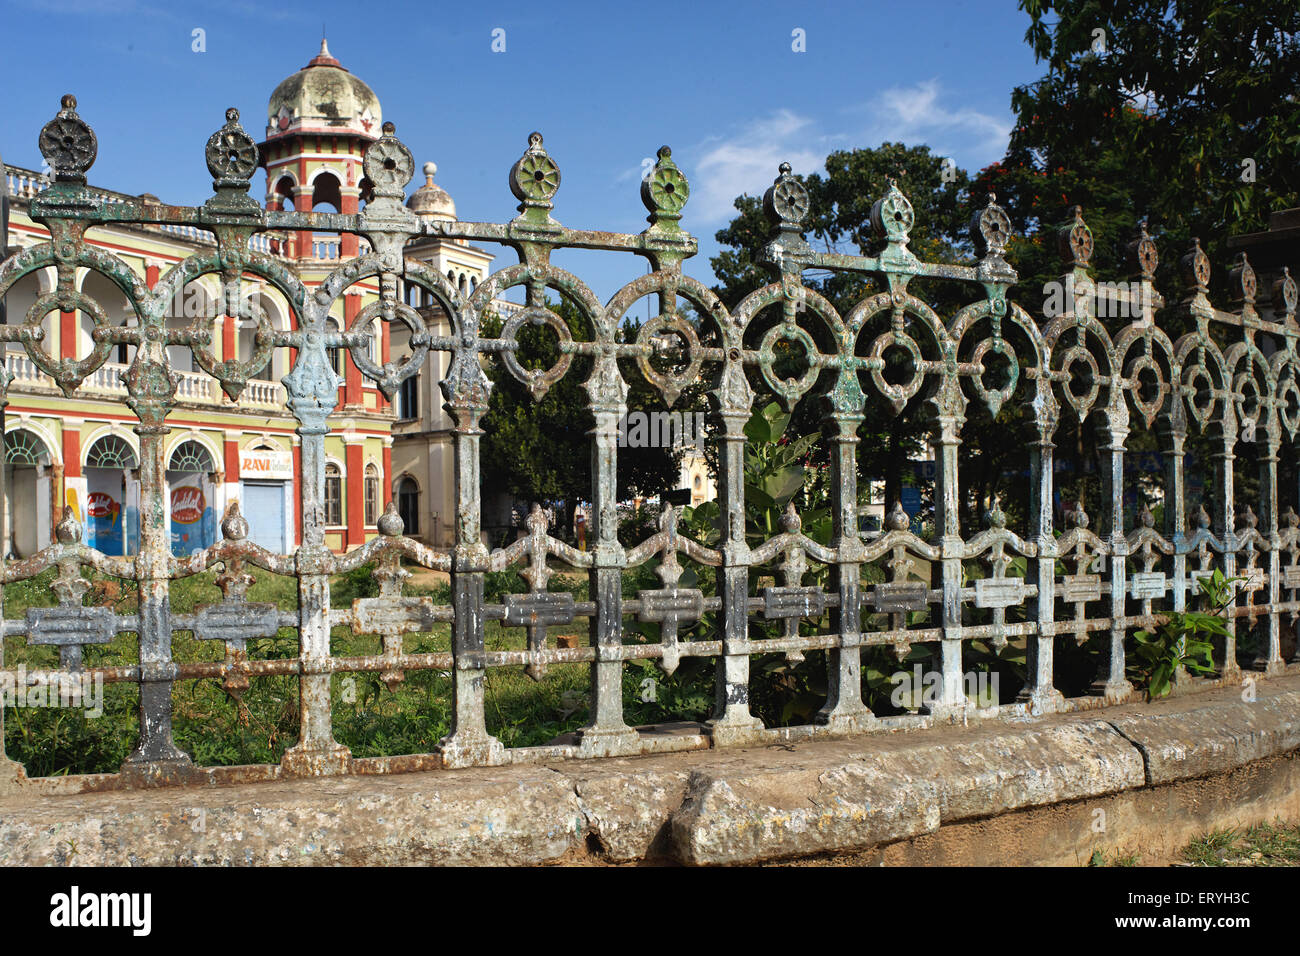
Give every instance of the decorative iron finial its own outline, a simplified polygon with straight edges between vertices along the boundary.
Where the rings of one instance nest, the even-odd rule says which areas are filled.
[[[1294,316],[1297,308],[1298,291],[1295,279],[1290,275],[1289,267],[1283,266],[1282,277],[1274,282],[1273,289],[1273,300],[1275,308],[1287,316]]]
[[[646,177],[642,179],[640,190],[642,201],[651,214],[647,220],[652,226],[675,224],[681,217],[681,213],[690,195],[689,181],[672,160],[670,146],[664,145],[658,151],[656,164]]]
[[[986,522],[990,528],[1001,530],[1006,527],[1006,515],[1000,507],[1000,503],[996,499],[985,515]]]
[[[1247,504],[1244,510],[1238,517],[1238,530],[1255,529],[1258,524],[1258,518],[1249,504]]]
[[[1180,260],[1181,271],[1187,284],[1194,286],[1197,292],[1204,294],[1208,291],[1211,267],[1209,259],[1201,247],[1199,238],[1193,236],[1189,250]]]
[[[786,533],[798,533],[801,529],[801,518],[796,509],[793,500],[787,504],[786,508],[779,519],[779,525],[782,531]]]
[[[996,193],[989,191],[987,205],[976,212],[972,218],[969,231],[978,257],[991,256],[1001,257],[1012,235],[1011,223],[1004,209],[996,203]]]
[[[205,158],[208,169],[214,179],[213,186],[217,191],[228,190],[245,192],[250,188],[251,178],[259,164],[258,151],[254,142],[239,123],[239,111],[232,107],[225,111],[226,123],[208,139],[205,149]]]
[[[1205,529],[1209,529],[1211,525],[1211,517],[1203,502],[1199,506],[1195,519],[1198,528]]]
[[[1289,527],[1294,528],[1300,527],[1300,514],[1297,514],[1293,507],[1288,505],[1282,517],[1283,522]]]
[[[1131,267],[1142,279],[1151,280],[1154,276],[1159,262],[1158,249],[1156,244],[1149,234],[1147,221],[1144,217],[1139,223],[1136,237],[1127,247]]]
[[[65,505],[61,519],[56,526],[55,533],[60,544],[67,545],[75,544],[81,541],[83,529],[81,524],[77,519],[74,509],[70,506]]]
[[[390,499],[386,506],[377,523],[377,528],[381,535],[388,537],[397,537],[402,535],[404,531],[404,523],[398,511],[395,500]]]
[[[547,530],[549,526],[549,520],[546,512],[542,509],[538,503],[533,503],[530,512],[525,520],[525,526],[531,534],[544,534]]]
[[[1141,526],[1149,529],[1154,527],[1155,521],[1154,516],[1147,504],[1144,502],[1138,516]]]
[[[411,151],[395,136],[395,124],[386,120],[382,126],[382,136],[368,147],[363,158],[363,171],[372,183],[374,197],[403,201],[405,197],[405,190],[414,174],[415,164]]]
[[[1087,529],[1090,519],[1086,512],[1082,501],[1078,501],[1075,505],[1074,509],[1067,514],[1067,518],[1072,525],[1080,529]]]
[[[1094,247],[1094,242],[1092,232],[1084,220],[1081,205],[1075,205],[1072,209],[1072,219],[1058,234],[1058,248],[1064,262],[1077,268],[1088,268]]]
[[[894,177],[888,177],[886,193],[872,205],[871,220],[876,235],[884,238],[892,245],[906,246],[910,230],[914,223],[914,213],[912,205],[905,195],[898,187]]]
[[[54,172],[56,181],[84,185],[86,181],[86,172],[93,164],[97,155],[97,138],[93,130],[76,112],[77,100],[73,94],[65,94],[61,100],[61,108],[55,117],[42,128],[38,140],[38,147],[43,157]]]
[[[1243,251],[1239,253],[1236,262],[1230,272],[1230,281],[1234,300],[1249,305],[1255,305],[1257,290],[1257,277],[1253,268],[1249,263],[1247,254]]]
[[[910,525],[910,520],[908,515],[901,505],[901,500],[897,500],[885,520],[885,525],[888,531],[906,531]]]
[[[552,200],[558,190],[561,180],[560,169],[544,148],[542,134],[535,131],[528,136],[528,148],[512,168],[509,175],[509,182],[512,193],[522,202],[518,208],[523,217],[540,221],[549,220],[549,210],[553,208]]]
[[[779,165],[779,173],[772,186],[768,188],[763,197],[763,207],[768,220],[782,228],[798,231],[802,228],[802,222],[809,209],[809,198],[806,188],[794,178],[791,165],[786,161]]]
[[[247,536],[250,530],[248,522],[242,515],[238,499],[234,499],[228,505],[223,516],[221,524],[221,530],[224,538],[237,542],[244,540]]]

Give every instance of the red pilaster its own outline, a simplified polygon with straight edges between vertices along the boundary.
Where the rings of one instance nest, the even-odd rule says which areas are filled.
[[[77,359],[78,338],[79,334],[76,312],[60,312],[60,358]]]
[[[362,376],[360,371],[352,360],[350,352],[345,350],[343,354],[345,367],[344,406],[359,406],[363,404],[362,391]],[[344,295],[344,330],[348,329],[361,309],[361,297],[357,295]]]
[[[224,468],[226,482],[236,482],[240,480],[238,440],[234,439],[226,439],[224,443]]]
[[[350,233],[341,233],[340,257],[346,259],[357,257],[359,245],[357,235]],[[358,196],[345,194],[341,196],[341,212],[345,214],[356,214],[358,210]]]
[[[79,427],[65,427],[62,431],[62,448],[64,464],[64,478],[76,478],[82,476],[81,457],[81,437]]]
[[[346,498],[346,533],[345,550],[364,543],[364,483],[363,445],[359,443],[351,443],[346,446],[347,489]]]
[[[158,281],[160,273],[160,269],[158,265],[154,265],[146,264],[145,271],[145,279],[147,287],[151,290],[154,288]]]

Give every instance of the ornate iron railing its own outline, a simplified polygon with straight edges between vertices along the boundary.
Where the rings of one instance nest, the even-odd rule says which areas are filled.
[[[1197,245],[1181,260],[1192,292],[1177,308],[1192,328],[1175,342],[1154,322],[1156,246],[1143,229],[1131,248],[1137,283],[1106,292],[1090,277],[1091,233],[1079,214],[1061,237],[1075,294],[1059,317],[1038,321],[1006,296],[1018,278],[1004,258],[1011,224],[993,198],[972,219],[975,265],[923,263],[908,248],[913,209],[894,183],[871,212],[884,249],[876,258],[815,252],[801,234],[809,197],[785,164],[763,202],[774,231],[763,257],[778,278],[731,308],[680,268],[697,244],[679,225],[690,187],[665,146],[640,188],[650,226],[638,235],[567,229],[551,216],[561,173],[536,132],[508,177],[521,214],[507,223],[421,222],[402,204],[414,163],[389,122],[363,159],[374,196],[358,215],[266,211],[247,195],[258,152],[232,109],[205,149],[216,192],[199,208],[107,200],[85,185],[97,142],[69,96],[39,139],[54,181],[30,200],[30,216],[48,226],[52,240],[15,254],[0,267],[0,294],[31,271],[54,267],[58,286],[0,330],[0,340],[21,343],[34,368],[70,395],[106,363],[115,343],[135,345],[135,361],[121,375],[140,439],[141,537],[136,557],[110,557],[83,544],[75,515],[66,512],[48,549],[4,567],[4,582],[22,581],[53,567],[58,604],[4,623],[4,634],[60,647],[60,668],[25,675],[29,683],[83,673],[81,649],[126,632],[139,637],[138,665],[92,668],[104,680],[139,684],[139,740],[121,772],[93,786],[494,764],[748,744],[963,719],[974,712],[962,689],[963,642],[1024,640],[1029,677],[1017,704],[995,708],[1002,716],[1046,713],[1126,699],[1124,635],[1163,611],[1184,609],[1197,577],[1214,568],[1245,578],[1228,620],[1264,623],[1263,672],[1282,672],[1280,622],[1300,610],[1300,517],[1278,518],[1278,462],[1300,426],[1295,282],[1286,274],[1265,303],[1244,255],[1233,271],[1240,308],[1221,312],[1208,301],[1209,260]],[[289,555],[252,545],[236,503],[225,515],[219,543],[182,559],[169,554],[163,496],[163,441],[181,377],[168,366],[168,347],[182,346],[235,399],[276,348],[297,350],[284,384],[302,442],[302,545]],[[341,347],[389,396],[437,350],[452,354],[441,388],[454,423],[455,548],[440,552],[407,537],[392,506],[379,520],[380,537],[342,556],[324,545],[324,443],[339,384],[326,350]],[[590,363],[592,548],[580,551],[552,536],[539,509],[518,542],[490,552],[480,533],[480,439],[491,386],[483,361],[498,361],[540,399],[578,356]],[[666,508],[658,534],[628,548],[617,537],[617,435],[629,388],[619,362],[634,363],[671,405],[689,384],[707,380],[722,520],[716,549],[678,533],[676,511]],[[833,536],[823,544],[806,537],[793,510],[769,541],[746,543],[744,434],[760,382],[787,405],[820,395],[829,442]],[[172,687],[178,681],[219,680],[233,690],[266,675],[290,675],[300,684],[300,735],[278,768],[200,769],[172,741]],[[377,671],[387,680],[430,667],[452,671],[452,730],[424,756],[355,760],[331,733],[331,675]],[[937,453],[934,536],[924,541],[896,507],[877,536],[859,532],[857,444],[872,392],[899,413],[918,394],[932,402]],[[986,529],[962,538],[958,454],[968,404],[982,401],[994,415],[1015,396],[1031,410],[1030,481],[1028,528],[1018,536],[994,506]],[[487,668],[524,665],[535,676],[558,661],[591,665],[591,717],[574,742],[508,750],[487,731],[483,682]],[[296,329],[278,332],[261,317],[248,361],[218,361],[210,350],[210,323],[169,330],[166,306],[185,283],[207,273],[220,276],[226,309],[240,310],[242,277],[255,276],[283,293],[297,315]],[[647,734],[625,723],[623,671],[629,659],[657,660],[670,672],[685,655],[717,659],[714,716],[698,733]],[[751,656],[826,650],[829,692],[813,723],[766,729],[750,710]],[[1095,535],[1081,506],[1062,535],[1054,527],[1054,438],[1063,411],[1083,422],[1100,414],[1107,510]],[[863,703],[862,648],[936,644],[943,667],[938,699],[918,715],[877,716]],[[215,249],[196,252],[148,289],[124,262],[82,241],[89,226],[122,222],[190,226],[215,234]],[[1159,533],[1147,512],[1126,532],[1122,495],[1126,438],[1134,415],[1160,432],[1167,454],[1165,531]],[[467,298],[436,272],[402,255],[406,241],[419,234],[511,246],[521,261],[491,275]],[[364,235],[374,251],[341,263],[314,292],[258,243],[267,229]],[[643,256],[653,268],[602,304],[583,282],[548,261],[554,249],[609,250]],[[1067,700],[1053,685],[1056,639],[1108,636],[1109,670],[1091,695]],[[1183,452],[1193,427],[1216,436],[1212,508],[1186,526]],[[92,315],[94,350],[82,360],[52,358],[42,347],[41,319],[55,309]],[[887,285],[842,315],[802,278],[809,269],[875,274]],[[84,566],[137,584],[138,614],[83,605]],[[102,273],[126,295],[139,322],[118,326],[72,282],[78,267]],[[907,288],[917,278],[982,286],[984,295],[945,320]],[[170,583],[217,566],[223,601],[183,615],[170,610]],[[525,322],[549,326],[559,338],[561,358],[551,370],[528,370],[518,359],[516,333]],[[248,601],[248,565],[297,579],[297,612]],[[1235,510],[1233,463],[1238,440],[1254,443],[1260,468],[1259,512]],[[381,296],[340,333],[325,326],[331,304],[351,285],[377,276]],[[409,327],[410,355],[400,364],[372,362],[368,327],[379,320]],[[452,604],[403,594],[403,562],[450,572]],[[330,577],[374,565],[381,594],[331,610]],[[450,317],[451,335],[434,336],[398,293],[400,281],[428,289]],[[525,286],[528,302],[493,339],[480,331],[491,301],[513,286]],[[381,655],[333,657],[329,633],[339,624],[382,637]],[[170,650],[174,631],[225,643],[220,662],[176,663]],[[486,603],[485,573],[521,564],[531,590]],[[296,658],[249,660],[245,643],[296,627]],[[551,561],[588,573],[589,601],[546,590]],[[686,362],[670,373],[652,367],[653,338],[667,332],[686,343]],[[450,652],[405,653],[402,637],[450,622]],[[527,628],[527,650],[487,651],[486,621]],[[617,331],[634,302],[657,296],[660,313],[625,342]],[[623,572],[655,560],[662,587],[623,598]],[[584,341],[544,302],[550,288],[580,309],[592,333]],[[679,556],[716,570],[716,594],[681,586]],[[587,619],[586,646],[548,647],[546,627]],[[1139,314],[1115,335],[1097,318],[1097,305],[1122,300]],[[627,616],[660,625],[659,643],[625,642]],[[702,641],[677,638],[707,611],[717,613],[718,630]],[[778,355],[802,350],[806,372],[795,379],[777,374]],[[786,622],[781,637],[752,639],[750,617]],[[911,355],[908,381],[889,380],[886,353]],[[830,569],[829,590],[803,584],[809,561]],[[1231,637],[1218,660],[1222,680],[1239,676]],[[765,567],[784,582],[751,595],[752,572]],[[802,634],[797,622],[827,616],[829,628]],[[990,384],[990,356],[1002,355],[1006,375]],[[883,566],[885,580],[867,585],[863,569]],[[1025,621],[1008,622],[1007,608],[1025,606]],[[679,300],[698,311],[698,324],[678,312]],[[968,581],[972,562],[988,572]]]

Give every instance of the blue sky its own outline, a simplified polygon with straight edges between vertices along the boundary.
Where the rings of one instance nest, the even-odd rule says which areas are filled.
[[[316,53],[323,24],[334,56],[371,86],[419,164],[433,160],[463,219],[502,221],[516,214],[505,177],[536,128],[564,175],[553,215],[568,226],[635,232],[646,226],[637,188],[643,161],[666,142],[693,186],[682,224],[700,239],[700,254],[685,269],[710,284],[714,232],[728,221],[736,194],[762,194],[782,160],[804,173],[820,170],[829,151],[896,141],[927,145],[973,172],[1002,155],[1011,122],[1010,91],[1044,73],[1022,40],[1029,19],[1012,0],[813,3],[520,3],[495,0],[468,5],[245,2],[174,4],[149,0],[5,0],[0,47],[9,92],[0,122],[0,154],[9,163],[38,168],[37,133],[71,91],[100,139],[91,183],[129,193],[153,192],[169,203],[196,204],[211,193],[202,147],[233,104],[255,137],[262,131],[269,92]],[[579,274],[604,299],[645,269],[640,260],[616,253],[559,253],[554,262]],[[206,53],[191,52],[193,29],[206,30]],[[506,51],[491,52],[492,30],[505,29]],[[804,30],[807,52],[792,52],[792,30]],[[498,266],[514,260],[502,249]],[[252,193],[264,195],[260,176]]]

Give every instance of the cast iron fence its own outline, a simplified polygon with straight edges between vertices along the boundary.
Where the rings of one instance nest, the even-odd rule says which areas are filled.
[[[1125,671],[1125,634],[1187,604],[1197,578],[1216,568],[1242,579],[1228,620],[1261,624],[1260,670],[1281,673],[1281,620],[1300,611],[1300,517],[1278,515],[1278,463],[1300,426],[1295,282],[1286,274],[1264,298],[1244,254],[1232,272],[1240,307],[1221,312],[1208,301],[1209,261],[1197,244],[1181,261],[1192,292],[1176,308],[1191,330],[1174,341],[1155,323],[1157,246],[1143,228],[1131,247],[1136,283],[1099,286],[1089,273],[1093,237],[1080,214],[1060,235],[1072,291],[1060,316],[1039,321],[1006,296],[1018,277],[1004,259],[1011,223],[993,198],[971,220],[975,265],[922,262],[908,249],[913,207],[893,182],[871,212],[884,249],[876,258],[815,252],[802,235],[809,197],[785,164],[763,200],[773,236],[763,255],[776,279],[731,308],[680,267],[697,246],[679,224],[690,186],[665,146],[640,187],[650,226],[638,235],[568,229],[551,217],[561,173],[536,132],[508,177],[521,214],[507,223],[420,222],[402,203],[415,164],[389,122],[363,159],[374,196],[358,215],[267,211],[247,195],[259,156],[233,109],[205,148],[215,194],[199,208],[107,200],[85,184],[97,142],[69,96],[39,139],[54,178],[29,204],[52,238],[8,258],[0,269],[0,295],[26,274],[53,266],[58,285],[0,331],[70,396],[125,341],[137,350],[123,378],[140,441],[141,541],[135,557],[108,556],[83,544],[76,514],[65,512],[50,547],[4,567],[4,582],[25,580],[53,567],[58,604],[3,623],[3,634],[60,647],[59,668],[25,674],[29,684],[93,674],[139,685],[139,739],[121,772],[83,787],[479,765],[741,745],[962,719],[976,712],[963,691],[963,643],[1024,641],[1028,676],[1018,702],[995,709],[1003,717],[1117,703],[1133,693]],[[276,348],[297,350],[284,384],[302,442],[302,546],[280,555],[251,543],[236,503],[225,514],[219,543],[185,558],[172,557],[165,524],[163,442],[178,383],[167,347],[183,345],[233,399]],[[346,555],[326,548],[323,507],[324,447],[339,382],[326,350],[340,348],[390,396],[436,350],[452,354],[442,391],[454,422],[455,548],[437,551],[407,537],[392,506],[380,517],[378,537]],[[492,388],[483,361],[498,361],[540,399],[580,355],[590,364],[592,547],[581,551],[553,537],[538,509],[515,544],[489,552],[480,534],[480,425]],[[717,548],[678,533],[676,510],[665,509],[659,532],[628,548],[617,537],[618,430],[634,365],[673,404],[688,385],[707,380],[721,513]],[[792,509],[778,534],[755,546],[746,540],[744,452],[757,387],[788,404],[820,396],[828,441],[833,534],[828,544],[809,539]],[[300,685],[300,736],[278,767],[199,768],[172,741],[172,690],[177,681],[216,680],[235,691],[266,675],[291,675]],[[452,731],[421,756],[355,760],[331,733],[331,676],[376,671],[389,681],[426,668],[453,673]],[[878,535],[859,532],[857,447],[870,397],[881,397],[897,415],[918,395],[930,402],[937,453],[934,536],[924,541],[895,507]],[[958,450],[969,402],[983,402],[993,415],[1014,398],[1031,410],[1029,431],[1006,437],[1029,445],[1028,526],[1017,535],[995,505],[984,530],[961,536]],[[485,721],[485,670],[520,665],[539,675],[549,663],[591,665],[591,717],[572,742],[509,750],[489,733]],[[292,331],[275,330],[260,316],[250,359],[218,361],[210,350],[210,326],[167,329],[167,305],[184,284],[206,273],[221,277],[225,308],[239,314],[246,275],[279,289],[296,313]],[[696,732],[652,733],[625,723],[623,671],[628,660],[657,660],[669,673],[686,656],[716,659],[714,716]],[[750,710],[751,657],[826,651],[826,702],[809,725],[766,729]],[[913,644],[936,644],[943,671],[937,697],[919,715],[877,716],[863,703],[862,649],[886,644],[902,656]],[[1106,508],[1094,534],[1080,504],[1063,534],[1054,527],[1054,439],[1062,412],[1099,426]],[[192,226],[216,237],[148,289],[127,263],[83,241],[88,227],[116,223]],[[402,252],[417,234],[511,246],[521,261],[491,275],[469,296]],[[265,230],[353,233],[368,238],[372,250],[339,265],[312,290],[259,242]],[[1164,531],[1144,512],[1125,530],[1125,444],[1133,416],[1158,433],[1166,456]],[[548,261],[554,249],[606,250],[643,256],[652,267],[602,305],[583,282]],[[1108,667],[1091,694],[1067,700],[1053,685],[1057,636],[1084,639],[1097,633],[1109,643]],[[82,360],[52,358],[42,347],[41,319],[55,309],[94,317],[93,350]],[[1192,429],[1211,435],[1216,449],[1209,512],[1186,515],[1184,453]],[[842,315],[803,279],[809,269],[877,275],[886,285]],[[83,605],[85,566],[136,584],[138,614]],[[102,273],[127,296],[138,324],[118,325],[73,283],[79,267]],[[169,608],[170,583],[218,566],[222,601],[182,615]],[[984,294],[946,319],[907,289],[915,278],[981,287]],[[549,326],[560,341],[561,361],[544,372],[523,367],[515,335],[525,322]],[[248,601],[248,565],[297,579],[298,611]],[[331,304],[355,282],[377,277],[381,296],[340,333],[325,326]],[[1235,508],[1233,464],[1239,441],[1251,443],[1260,468],[1258,511]],[[379,320],[409,327],[410,356],[381,367],[371,359],[368,327]],[[381,594],[331,610],[330,577],[373,565]],[[403,594],[404,563],[450,572],[452,604]],[[82,649],[126,633],[138,636],[138,664],[83,668]],[[399,293],[399,282],[425,288],[449,315],[451,335],[433,335]],[[225,644],[224,661],[178,664],[171,654],[176,631]],[[493,339],[479,330],[494,297],[522,285],[528,300]],[[248,659],[245,642],[296,627],[299,653],[291,659]],[[380,655],[332,657],[332,626],[383,636]],[[520,565],[530,589],[487,604],[484,574]],[[551,562],[589,574],[589,601],[547,590]],[[450,652],[405,653],[402,639],[450,622]],[[526,650],[487,651],[486,621],[527,629]],[[660,311],[627,343],[616,332],[631,306],[657,296]],[[583,340],[544,302],[550,288],[578,307],[591,333]],[[679,556],[717,571],[715,594],[681,585]],[[662,586],[623,597],[623,572],[653,561]],[[655,336],[684,342],[684,362],[666,372],[651,365]],[[586,646],[548,647],[547,628],[587,620]],[[625,618],[658,624],[658,643],[626,642]],[[750,619],[803,623],[777,636],[753,638]],[[1122,303],[1135,319],[1112,334],[1097,312]],[[1240,676],[1232,637],[1217,658],[1221,680]],[[719,625],[705,640],[677,639],[708,612]],[[911,356],[905,382],[886,374],[889,354]],[[828,589],[803,583],[810,562],[830,570]],[[802,351],[802,373],[783,378],[776,365]],[[750,591],[757,571],[783,583]]]

